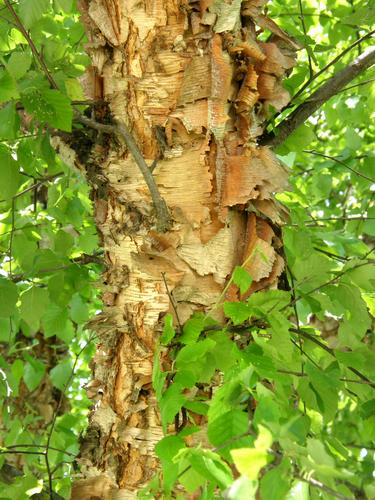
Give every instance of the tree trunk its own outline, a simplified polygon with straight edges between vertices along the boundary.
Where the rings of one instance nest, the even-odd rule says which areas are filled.
[[[93,63],[84,83],[88,96],[108,103],[111,117],[103,115],[104,106],[92,116],[103,124],[108,119],[128,126],[148,165],[157,160],[153,175],[160,193],[167,204],[173,224],[167,232],[159,232],[150,193],[135,160],[122,144],[99,133],[86,170],[94,189],[96,221],[106,256],[103,297],[105,309],[92,323],[98,333],[99,343],[93,363],[93,379],[88,392],[97,402],[91,412],[88,431],[81,448],[80,464],[84,479],[75,482],[72,498],[135,498],[136,492],[155,475],[158,465],[153,449],[163,435],[151,381],[154,352],[165,314],[172,311],[177,322],[183,324],[195,310],[208,313],[220,320],[222,312],[215,307],[235,265],[243,265],[254,279],[250,292],[276,286],[284,266],[281,254],[280,227],[285,214],[272,195],[286,187],[287,173],[269,148],[256,145],[271,106],[279,111],[288,101],[288,95],[281,85],[281,78],[294,64],[295,43],[261,12],[266,0],[239,1],[209,0],[150,0],[146,2],[118,0],[81,0],[80,6],[89,41],[87,49]],[[226,298],[240,299],[239,291],[233,284],[226,292]],[[267,41],[257,39],[263,28],[273,32]]]

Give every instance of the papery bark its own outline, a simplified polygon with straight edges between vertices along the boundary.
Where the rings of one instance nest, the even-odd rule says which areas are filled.
[[[150,0],[146,2],[118,0],[82,0],[80,6],[89,41],[87,48],[93,64],[84,81],[88,97],[104,99],[108,103],[112,120],[127,123],[148,164],[159,158],[153,175],[171,213],[173,224],[168,232],[158,234],[149,192],[135,161],[122,145],[112,141],[100,163],[100,175],[105,179],[106,189],[95,193],[96,220],[105,252],[107,269],[103,276],[104,311],[93,322],[100,339],[94,361],[90,395],[98,400],[90,415],[89,428],[81,449],[80,461],[83,479],[75,483],[72,498],[135,498],[136,492],[152,478],[159,466],[153,448],[163,435],[151,381],[154,352],[165,314],[173,311],[163,278],[163,274],[176,303],[180,322],[186,321],[194,311],[209,311],[217,301],[235,266],[244,264],[254,280],[251,291],[276,286],[284,265],[280,252],[279,227],[286,214],[272,197],[287,186],[287,172],[269,148],[257,146],[257,138],[262,134],[269,106],[280,110],[289,99],[281,84],[282,76],[293,66],[296,44],[261,12],[266,1],[206,1]],[[259,26],[275,32],[267,42],[257,40]],[[231,300],[239,300],[239,290],[233,286],[227,292]]]

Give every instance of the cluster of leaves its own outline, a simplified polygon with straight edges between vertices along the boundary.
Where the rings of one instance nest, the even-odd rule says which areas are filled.
[[[18,6],[11,2],[1,2],[0,9],[0,261],[0,399],[1,403],[0,486],[2,498],[23,499],[33,495],[37,498],[69,498],[71,478],[75,458],[79,450],[79,434],[84,431],[89,403],[82,387],[88,378],[88,364],[94,352],[93,338],[85,325],[100,307],[95,283],[101,268],[89,190],[82,176],[63,163],[50,145],[50,135],[58,129],[69,132],[72,128],[72,100],[83,99],[78,79],[89,61],[82,48],[84,33],[72,0],[21,0]]]
[[[374,498],[375,384],[375,359],[373,325],[375,310],[375,274],[372,255],[375,232],[375,216],[372,192],[375,184],[375,162],[371,146],[375,133],[373,117],[375,91],[373,70],[369,70],[326,104],[305,124],[294,132],[277,151],[279,158],[291,168],[290,190],[277,197],[290,210],[290,222],[282,229],[289,290],[260,291],[241,302],[221,304],[227,320],[226,326],[215,323],[209,315],[196,314],[181,328],[173,328],[172,317],[167,317],[159,351],[156,355],[153,383],[160,407],[165,436],[155,448],[164,469],[144,493],[144,498],[152,497],[162,490],[164,498],[185,498],[186,493],[200,492],[200,498],[267,499]],[[302,2],[275,0],[269,4],[269,16],[305,46],[297,66],[285,84],[293,97],[290,107],[271,120],[270,130],[324,81],[368,47],[368,35],[375,13],[366,1],[319,2],[309,0]],[[245,294],[252,278],[241,268],[236,268],[232,279]],[[166,362],[166,347],[173,362]]]

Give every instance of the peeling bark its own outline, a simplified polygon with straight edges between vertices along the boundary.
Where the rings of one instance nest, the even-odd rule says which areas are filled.
[[[295,43],[261,12],[265,0],[224,2],[219,0],[184,1],[172,0],[127,1],[123,0],[81,0],[80,7],[89,39],[88,50],[94,67],[85,76],[85,88],[89,98],[102,98],[108,103],[112,119],[129,127],[148,165],[158,160],[152,174],[174,220],[171,229],[164,233],[157,232],[150,194],[134,159],[122,145],[105,140],[106,153],[101,155],[98,173],[105,185],[105,191],[94,186],[96,222],[102,238],[107,268],[103,276],[105,309],[92,323],[100,339],[93,363],[93,380],[90,394],[98,400],[91,413],[89,427],[81,449],[80,462],[84,479],[75,482],[72,498],[135,498],[136,492],[150,480],[158,468],[153,446],[163,437],[151,384],[152,368],[155,344],[166,313],[173,312],[163,278],[163,274],[177,305],[179,320],[185,322],[194,311],[209,311],[217,301],[235,266],[244,264],[254,280],[251,291],[276,286],[284,265],[275,228],[281,224],[286,214],[273,198],[273,193],[285,189],[288,174],[269,148],[256,145],[271,106],[280,110],[289,100],[280,80],[294,64]],[[268,43],[257,40],[259,26],[274,32]],[[239,300],[239,290],[233,285],[227,292],[231,300]]]

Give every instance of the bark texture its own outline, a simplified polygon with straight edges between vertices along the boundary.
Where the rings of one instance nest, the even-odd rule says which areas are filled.
[[[165,233],[156,232],[157,222],[146,183],[133,158],[123,145],[99,134],[85,168],[94,189],[96,220],[105,252],[107,269],[103,276],[105,309],[92,323],[100,339],[93,363],[93,379],[88,392],[97,401],[91,413],[88,431],[82,444],[80,461],[84,478],[74,484],[72,498],[135,498],[136,492],[152,478],[158,468],[153,446],[163,437],[151,381],[155,345],[165,314],[172,311],[163,275],[176,303],[180,323],[186,321],[194,311],[210,311],[217,301],[235,265],[244,265],[254,279],[251,292],[276,285],[283,268],[278,229],[285,214],[272,195],[286,187],[287,173],[269,148],[256,146],[270,107],[281,109],[290,98],[281,85],[281,78],[293,67],[296,44],[261,12],[266,0],[241,1],[207,0],[196,1],[178,0],[81,0],[80,7],[89,39],[88,49],[93,64],[85,79],[87,96],[106,100],[111,116],[94,116],[98,121],[111,120],[129,127],[148,165],[158,160],[153,172],[160,194],[166,202],[173,221],[171,229]],[[239,299],[239,290],[233,286],[227,291],[229,300]],[[266,42],[257,38],[264,28],[273,32]],[[221,319],[216,309],[211,313]]]

